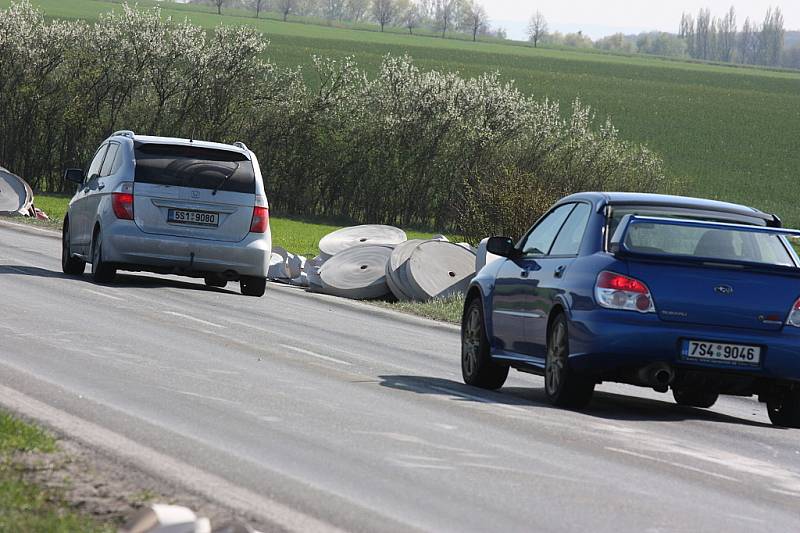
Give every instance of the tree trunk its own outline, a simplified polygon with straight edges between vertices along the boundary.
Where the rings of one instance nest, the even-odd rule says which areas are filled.
[[[283,21],[286,22],[288,17],[288,13],[286,10],[283,14]]]
[[[384,27],[385,23],[383,22],[380,23],[381,28],[381,32],[384,32]]]
[[[474,29],[473,32],[473,42],[476,42],[477,33],[477,29]]]

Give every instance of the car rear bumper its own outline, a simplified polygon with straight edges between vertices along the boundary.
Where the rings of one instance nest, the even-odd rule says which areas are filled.
[[[570,337],[571,364],[576,370],[597,373],[613,371],[617,369],[641,367],[653,363],[663,362],[685,369],[728,373],[773,379],[800,381],[800,329],[785,327],[779,331],[758,331],[732,328],[671,323],[660,320],[655,314],[641,314],[633,312],[605,310],[574,311],[572,315]],[[681,347],[684,339],[757,346],[762,347],[761,364],[757,366],[687,360],[681,356]]]
[[[248,234],[242,241],[236,242],[215,241],[188,237],[149,234],[143,232],[131,221],[119,220],[103,230],[103,253],[105,261],[116,264],[123,270],[127,266],[134,270],[165,269],[185,274],[200,273],[234,273],[240,276],[266,277],[271,253],[271,236],[269,232],[262,234]]]

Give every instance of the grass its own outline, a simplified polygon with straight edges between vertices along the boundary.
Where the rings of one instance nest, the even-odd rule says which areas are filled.
[[[480,42],[407,35],[397,29],[386,33],[322,26],[298,21],[286,23],[273,19],[254,19],[251,13],[231,10],[220,18],[207,6],[180,4],[162,5],[164,14],[180,20],[187,18],[209,29],[221,23],[254,25],[272,41],[267,55],[281,66],[303,66],[306,73],[313,54],[335,57],[353,55],[364,68],[374,73],[384,54],[410,54],[421,67],[460,72],[468,77],[497,69],[506,80],[514,80],[523,92],[560,101],[566,105],[577,97],[594,108],[600,118],[611,117],[625,139],[646,144],[664,157],[668,173],[685,181],[690,195],[740,202],[780,215],[788,225],[800,225],[800,207],[792,194],[800,165],[800,158],[796,157],[800,132],[800,72],[784,71],[562,49],[534,49],[520,43]],[[48,16],[92,20],[111,9],[119,9],[119,4],[98,0],[33,0]],[[152,1],[139,0],[139,6],[153,5]],[[12,0],[0,0],[0,7],[8,6]]]
[[[37,427],[24,422],[6,413],[0,411],[0,455],[5,457],[14,452],[26,452],[37,451],[45,453],[53,453],[56,449],[56,444],[54,439],[48,434],[41,429]]]
[[[377,306],[408,313],[439,321],[456,324],[460,323],[464,305],[464,299],[463,294],[445,298],[439,298],[426,302],[390,302],[378,301],[372,302]]]
[[[110,530],[85,517],[70,511],[66,503],[54,492],[25,481],[20,469],[14,460],[14,454],[28,452],[53,453],[56,449],[55,440],[41,429],[0,411],[0,531],[29,532],[97,532]]]

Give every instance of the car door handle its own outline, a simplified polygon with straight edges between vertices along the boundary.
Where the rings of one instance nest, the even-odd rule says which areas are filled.
[[[523,278],[527,278],[529,275],[529,270],[526,269],[521,271],[520,276]]]
[[[99,191],[105,188],[105,184],[103,183],[98,183],[97,187]]]
[[[558,267],[557,267],[554,273],[554,277],[559,278],[563,277],[563,275],[566,269],[566,265],[562,265]]]

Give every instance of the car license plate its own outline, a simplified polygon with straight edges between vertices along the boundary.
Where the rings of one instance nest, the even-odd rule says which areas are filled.
[[[219,214],[214,212],[187,210],[170,209],[168,212],[168,222],[186,224],[218,227],[219,221]]]
[[[730,363],[744,365],[759,365],[761,361],[761,348],[756,346],[731,344],[694,340],[684,340],[682,348],[682,356],[686,359]]]

